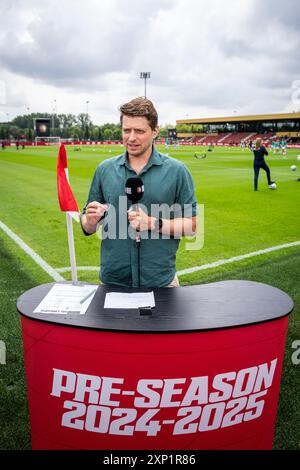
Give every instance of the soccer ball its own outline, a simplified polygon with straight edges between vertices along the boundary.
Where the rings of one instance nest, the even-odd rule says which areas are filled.
[[[269,188],[273,190],[275,190],[277,188],[276,183],[273,183],[269,185]]]
[[[293,165],[289,168],[293,171],[296,171],[297,168],[296,165]]]
[[[297,160],[300,161],[300,153],[297,157]]]

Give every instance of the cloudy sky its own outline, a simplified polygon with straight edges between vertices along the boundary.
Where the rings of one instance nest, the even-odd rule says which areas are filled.
[[[275,112],[300,111],[300,4],[299,0],[152,0],[1,0],[0,57],[0,121],[6,121],[19,114],[38,112],[78,113],[88,111],[94,123],[118,122],[118,106],[134,97],[144,95],[144,81],[140,79],[140,71],[152,72],[147,84],[147,97],[154,101],[159,113],[160,124],[175,123],[176,119]]]

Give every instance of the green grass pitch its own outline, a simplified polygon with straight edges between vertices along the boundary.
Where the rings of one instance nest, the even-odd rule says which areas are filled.
[[[269,154],[266,160],[270,167],[272,179],[277,183],[277,190],[269,190],[264,170],[260,174],[258,192],[253,191],[252,153],[236,148],[216,148],[210,153],[203,147],[182,146],[178,149],[157,146],[159,150],[185,163],[193,174],[198,202],[204,206],[204,246],[199,250],[186,251],[187,241],[182,240],[177,257],[177,267],[178,271],[300,240],[299,206],[300,200],[300,162],[296,161],[300,150],[288,150],[286,160],[280,155]],[[65,215],[59,211],[56,186],[57,147],[16,149],[12,147],[0,152],[0,221],[6,225],[55,269],[69,266]],[[20,326],[15,304],[20,294],[31,287],[46,282],[51,282],[51,278],[0,229],[0,340],[5,341],[7,350],[7,364],[0,366],[0,449],[30,449],[30,441]],[[300,364],[292,364],[293,342],[300,339],[300,246],[294,246],[252,257],[236,262],[180,276],[181,285],[229,279],[247,279],[270,284],[287,292],[295,300],[295,309],[290,318],[274,445],[275,449],[300,449]],[[102,160],[123,153],[123,147],[119,145],[87,146],[78,151],[72,146],[67,147],[69,172],[72,188],[80,208],[84,206],[93,174],[96,167]],[[99,267],[99,240],[97,236],[84,237],[78,224],[74,223],[74,231],[77,265]],[[78,272],[80,280],[98,282],[98,271],[83,271]],[[208,155],[205,159],[194,159],[194,152]],[[61,273],[65,279],[70,279],[70,271]],[[295,173],[290,170],[292,163],[298,167]]]

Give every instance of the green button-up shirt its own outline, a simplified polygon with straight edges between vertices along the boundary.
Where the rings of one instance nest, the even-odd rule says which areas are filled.
[[[97,167],[92,182],[87,202],[83,210],[84,214],[88,203],[95,201],[109,205],[106,217],[101,228],[102,232],[100,272],[100,279],[106,284],[112,284],[127,287],[138,287],[138,256],[134,230],[129,226],[127,212],[131,205],[125,194],[125,184],[127,179],[137,175],[128,162],[126,151],[124,154],[104,161]],[[150,216],[166,218],[187,217],[195,216],[197,212],[197,205],[192,177],[186,166],[177,160],[161,154],[154,147],[151,156],[147,164],[138,175],[144,183],[144,194],[138,205]],[[173,279],[176,272],[176,252],[178,248],[180,239],[163,235],[152,231],[143,231],[140,235],[140,287],[166,287]]]

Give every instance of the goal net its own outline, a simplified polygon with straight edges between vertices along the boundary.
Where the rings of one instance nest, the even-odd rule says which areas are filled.
[[[48,146],[55,145],[60,145],[61,139],[60,137],[37,137],[39,136],[35,137],[35,141],[36,145],[40,144],[45,145],[50,145]]]

